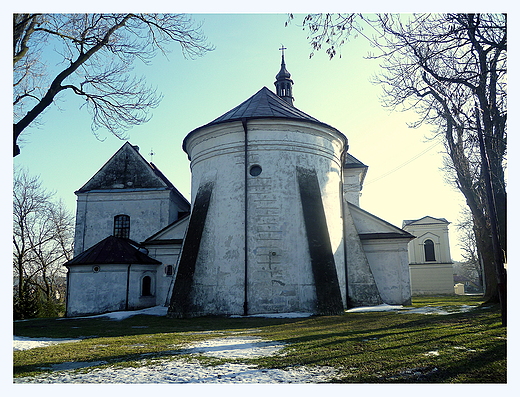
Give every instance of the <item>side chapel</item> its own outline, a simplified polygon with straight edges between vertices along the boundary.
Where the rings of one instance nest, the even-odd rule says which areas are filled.
[[[191,204],[155,165],[145,160],[137,147],[127,142],[78,191],[74,258],[67,262],[67,317],[165,305],[171,318],[209,315],[240,315],[293,312],[320,314],[338,314],[350,307],[382,304],[407,304],[411,302],[408,244],[415,236],[361,209],[359,199],[368,167],[349,153],[348,139],[342,132],[296,108],[292,91],[293,82],[282,53],[281,67],[274,84],[276,93],[264,87],[245,101],[216,119],[188,133],[182,145],[191,163]]]

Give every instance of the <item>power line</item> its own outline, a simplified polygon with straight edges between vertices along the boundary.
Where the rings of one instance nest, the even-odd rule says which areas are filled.
[[[425,154],[436,146],[441,143],[441,141],[437,141],[432,145],[427,148],[421,152],[395,168],[378,177],[371,180],[365,183],[364,185],[367,185],[375,182],[397,171]]]

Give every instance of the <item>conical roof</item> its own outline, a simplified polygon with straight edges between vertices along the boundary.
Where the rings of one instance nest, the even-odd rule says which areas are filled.
[[[280,118],[287,119],[305,121],[318,124],[332,129],[342,136],[344,136],[339,130],[327,124],[322,122],[298,109],[290,105],[266,87],[264,87],[244,102],[207,124],[197,128],[189,133],[185,138],[183,142],[183,148],[186,152],[186,140],[194,133],[199,130],[210,126],[228,122],[240,121],[244,119]]]

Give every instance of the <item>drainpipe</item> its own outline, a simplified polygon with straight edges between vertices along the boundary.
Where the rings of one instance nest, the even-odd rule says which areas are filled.
[[[66,287],[65,306],[65,312],[64,316],[67,317],[68,317],[69,308],[70,296],[70,269],[71,268],[67,267],[66,282]]]
[[[129,296],[130,278],[130,274],[131,264],[129,264],[127,270],[127,274],[126,291],[125,310],[128,311],[129,309]]]
[[[348,280],[347,243],[346,238],[347,234],[345,222],[345,207],[349,203],[345,203],[344,190],[344,166],[348,149],[348,144],[341,154],[340,181],[340,198],[342,218],[343,239],[344,257],[345,281],[345,294],[346,308],[349,309],[349,297]]]
[[[243,315],[246,316],[248,315],[248,139],[247,118],[242,118],[242,124],[244,132],[244,207],[244,249],[245,253],[244,260],[244,294]]]

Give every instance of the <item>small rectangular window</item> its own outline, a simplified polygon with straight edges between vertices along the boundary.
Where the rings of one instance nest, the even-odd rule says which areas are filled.
[[[114,217],[114,230],[113,235],[116,237],[125,238],[129,238],[130,234],[130,217],[127,215],[118,215]]]

